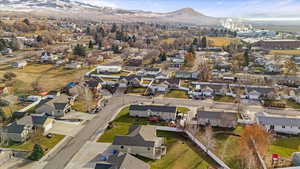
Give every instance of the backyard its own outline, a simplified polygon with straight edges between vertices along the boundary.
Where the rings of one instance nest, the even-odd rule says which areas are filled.
[[[216,98],[215,96],[213,100],[217,102],[228,102],[232,103],[235,102],[235,98],[230,96],[216,96]]]
[[[188,93],[186,91],[180,90],[172,90],[168,92],[165,96],[166,97],[173,98],[177,98],[188,99],[189,97],[188,98]]]
[[[167,147],[167,154],[164,156],[159,160],[145,160],[151,165],[151,169],[207,169],[212,166],[215,166],[216,164],[202,152],[201,152],[197,150],[198,148],[193,145],[190,141],[179,134],[174,132],[170,132],[158,131],[157,134],[160,137],[164,137],[165,143]]]

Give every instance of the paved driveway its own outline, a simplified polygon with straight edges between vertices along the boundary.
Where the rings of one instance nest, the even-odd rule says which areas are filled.
[[[111,146],[111,143],[102,143],[92,142],[88,141],[88,142],[82,146],[78,153],[74,156],[65,168],[66,169],[89,169],[94,168],[94,162],[97,161],[97,157],[99,157],[99,155],[104,153],[105,155],[105,152],[109,151],[109,147]]]
[[[84,126],[79,123],[74,122],[73,124],[73,122],[69,122],[59,121],[56,120],[53,125],[53,126],[48,132],[50,133],[59,134],[67,136],[72,136],[72,137],[76,135]]]

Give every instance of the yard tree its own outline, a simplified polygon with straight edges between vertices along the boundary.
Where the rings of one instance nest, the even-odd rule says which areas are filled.
[[[245,51],[243,57],[244,55],[244,66],[248,66],[249,64],[249,54],[247,50],[246,53]]]
[[[12,72],[7,72],[3,75],[4,79],[9,80],[11,80],[16,77],[16,74]]]
[[[26,25],[30,25],[30,22],[28,18],[25,18],[23,21]]]
[[[265,157],[268,153],[268,149],[271,142],[271,137],[270,135],[262,126],[258,125],[247,125],[241,134],[240,141],[240,147],[241,152],[240,153],[242,158],[246,164],[249,168],[257,168],[260,164],[257,157],[257,153],[258,153],[263,157]],[[253,160],[249,160],[249,158],[252,158],[255,157]]]
[[[208,150],[212,151],[214,150],[216,146],[216,142],[213,136],[214,135],[213,130],[211,125],[207,125],[205,128],[205,132],[203,136],[203,142],[207,149]]]
[[[42,148],[39,144],[35,144],[32,152],[30,156],[29,157],[30,160],[37,161],[41,159],[43,157],[44,153],[43,149]]]
[[[211,73],[212,67],[207,61],[204,61],[200,63],[198,67],[198,71],[200,74],[200,80],[205,81],[209,81],[211,79],[212,75]]]
[[[102,41],[101,39],[99,42],[98,40],[98,49],[101,50],[103,46]]]
[[[82,56],[86,56],[86,49],[83,45],[77,44],[74,49],[73,51],[74,55]]]
[[[112,25],[111,32],[111,33],[115,33],[117,30],[117,25],[115,23]]]
[[[206,36],[204,36],[203,38],[202,36],[201,45],[202,48],[207,48],[207,44],[208,44]]]
[[[291,59],[289,59],[285,61],[284,65],[287,70],[287,73],[291,73],[289,74],[297,72],[297,66],[293,60]]]
[[[93,43],[91,39],[89,42],[89,49],[93,49]]]

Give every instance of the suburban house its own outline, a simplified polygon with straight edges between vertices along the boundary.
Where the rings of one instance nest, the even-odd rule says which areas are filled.
[[[121,72],[122,69],[121,66],[97,66],[96,70],[98,74],[99,73],[117,73]]]
[[[100,92],[102,87],[101,82],[103,81],[97,80],[87,80],[89,81],[85,81],[86,85],[95,93],[95,92],[99,93]]]
[[[129,108],[129,112],[130,116],[137,117],[150,117],[155,116],[167,121],[172,120],[176,120],[176,118],[177,108],[172,106],[168,106],[150,105],[131,105]]]
[[[258,113],[256,116],[256,120],[258,124],[262,126],[268,130],[274,131],[279,133],[292,134],[300,134],[300,120],[299,118],[295,118],[282,116],[269,116],[265,115],[262,113]]]
[[[249,86],[245,87],[247,94],[248,99],[254,100],[258,100],[262,98],[273,98],[277,97],[275,89],[271,87],[263,86]]]
[[[56,55],[54,55],[49,52],[43,52],[40,58],[40,62],[45,63],[52,63],[57,60],[58,60],[58,56]]]
[[[253,46],[260,47],[264,49],[269,49],[267,50],[276,49],[299,49],[300,47],[300,40],[293,40],[286,39],[282,40],[262,40],[257,42],[253,44]]]
[[[26,116],[20,119],[1,128],[0,129],[0,138],[1,142],[9,141],[9,140],[17,142],[24,142],[30,137],[30,133],[32,133],[38,130],[40,128],[43,133],[41,134],[46,134],[48,130],[52,128],[54,120],[45,116],[35,115],[29,115],[31,116]]]
[[[0,128],[0,140],[2,143],[11,140],[11,141],[20,142],[24,142],[29,138],[29,134],[30,134],[32,130],[32,126],[23,125],[19,125],[15,122],[14,122]]]
[[[141,85],[141,77],[139,76],[137,76],[133,74],[132,74],[128,76],[121,76],[119,82],[119,87],[125,87],[123,88],[130,87],[140,87]]]
[[[227,112],[219,110],[204,110],[198,109],[197,112],[196,116],[197,124],[200,125],[208,125],[208,124],[214,127],[233,128],[235,128],[237,124],[237,114],[234,112]]]
[[[147,158],[154,159],[159,159],[164,155],[166,154],[166,148],[167,147],[163,146],[164,141],[163,138],[157,137],[156,134],[156,128],[155,126],[151,126],[147,125],[149,126],[131,126],[129,129],[128,135],[126,136],[116,136],[112,144],[112,149],[116,150],[134,155],[139,155]]]
[[[175,78],[182,79],[196,80],[200,78],[199,77],[200,73],[198,72],[193,72],[181,71],[177,71],[175,75]]]
[[[27,65],[27,61],[23,60],[21,61],[12,62],[11,65],[13,68],[23,68]]]
[[[102,157],[98,159],[103,159],[103,161],[96,162],[95,165],[94,169],[135,169],[133,168],[142,169],[150,169],[150,165],[139,159],[127,153],[117,152],[116,153],[108,157]]]
[[[158,76],[159,76],[160,72],[161,74],[161,69],[159,68],[146,68],[142,69],[142,70],[137,72],[138,75],[145,76],[155,76],[153,77]]]
[[[80,69],[82,66],[82,64],[77,62],[73,62],[73,63],[66,64],[64,67],[64,69]]]
[[[50,116],[57,117],[62,117],[66,114],[65,113],[69,112],[71,108],[72,100],[69,96],[63,94],[61,95],[56,97],[38,107],[35,111],[38,114],[46,114]]]

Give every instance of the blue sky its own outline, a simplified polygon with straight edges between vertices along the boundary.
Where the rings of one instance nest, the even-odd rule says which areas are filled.
[[[190,7],[194,9],[207,15],[214,16],[223,17],[227,16],[236,17],[259,18],[278,17],[290,18],[295,17],[300,18],[300,0],[79,0],[82,1],[88,2],[102,6],[108,6],[116,8],[129,9],[134,9],[150,11],[161,12],[167,12],[176,10],[181,8]]]

